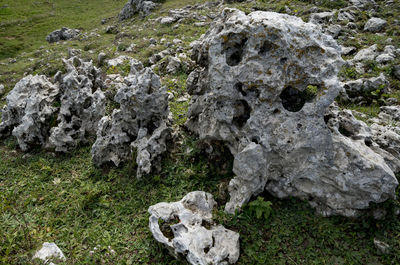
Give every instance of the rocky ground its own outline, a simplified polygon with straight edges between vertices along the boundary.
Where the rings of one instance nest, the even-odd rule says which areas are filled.
[[[57,264],[181,264],[172,257],[185,257],[194,265],[201,258],[198,243],[187,243],[187,239],[202,235],[196,242],[210,242],[201,246],[205,253],[204,260],[218,264],[225,262],[243,264],[400,264],[400,229],[397,179],[400,168],[400,21],[400,4],[395,1],[352,0],[348,1],[234,1],[206,2],[197,0],[137,1],[101,1],[73,6],[61,0],[53,3],[37,3],[27,6],[8,3],[0,7],[0,105],[3,109],[0,126],[0,232],[0,264],[27,264],[44,242],[55,242],[64,254]],[[265,29],[276,27],[287,36],[274,35],[273,42],[264,41],[257,28],[242,27],[247,14],[254,11],[273,11],[298,17],[314,26],[290,18],[266,16],[277,24],[264,24]],[[223,19],[219,16],[227,6],[245,11],[231,16],[227,10]],[[287,61],[300,69],[300,73],[282,70]],[[179,247],[164,239],[172,228]],[[286,55],[275,43],[282,45],[295,52]],[[260,125],[266,113],[272,117],[269,124]],[[249,23],[255,23],[263,15],[253,15]],[[283,89],[267,93],[269,85]],[[254,84],[258,79],[269,80],[266,84]],[[240,21],[234,26],[229,26],[229,19]],[[241,71],[230,70],[243,62]],[[223,52],[216,42],[224,40]],[[321,31],[333,38],[319,37]],[[271,70],[267,79],[260,74]],[[208,192],[194,195],[196,189]]]

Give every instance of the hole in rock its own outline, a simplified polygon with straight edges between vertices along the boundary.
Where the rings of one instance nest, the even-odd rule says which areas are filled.
[[[370,137],[366,137],[368,138],[365,138],[364,142],[368,147],[372,146],[372,142],[373,143],[371,138]]]
[[[275,44],[269,40],[266,40],[260,48],[258,53],[260,54],[258,55],[265,55],[272,50],[274,50],[278,48],[279,46]]]
[[[251,108],[248,103],[244,100],[237,100],[234,105],[235,111],[235,115],[232,122],[233,122],[234,126],[235,124],[238,128],[242,128],[246,123],[249,118],[250,118]]]
[[[287,110],[291,112],[296,112],[300,111],[303,107],[305,103],[311,101],[316,95],[318,91],[318,87],[316,86],[310,85],[303,91],[301,91],[297,89],[290,86],[286,87],[281,93],[280,96],[282,103],[283,107]]]
[[[229,66],[235,66],[237,65],[242,61],[243,53],[245,47],[248,39],[246,38],[245,38],[237,42],[231,42],[224,45],[226,46],[230,46],[225,49],[226,57],[226,61]]]
[[[207,229],[210,230],[212,225],[212,223],[206,220],[202,220],[202,221],[201,225]]]
[[[352,132],[346,128],[343,124],[339,124],[339,129],[338,129],[341,134],[347,137],[351,137],[353,134],[353,132]]]
[[[287,62],[288,58],[284,57],[285,58],[281,58],[280,61],[281,64],[285,64]]]
[[[239,82],[240,83],[236,83],[234,87],[235,87],[235,89],[239,91],[243,96],[245,96],[248,94],[244,91],[243,90],[243,84]]]
[[[88,109],[92,104],[92,98],[88,98],[86,99],[85,100],[83,106],[84,109]]]

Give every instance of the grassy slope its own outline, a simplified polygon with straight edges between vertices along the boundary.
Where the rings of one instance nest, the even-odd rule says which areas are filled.
[[[164,161],[162,173],[140,180],[135,179],[133,165],[127,164],[122,168],[103,171],[93,167],[90,158],[90,147],[83,146],[70,155],[54,156],[50,153],[38,151],[27,156],[16,150],[15,139],[9,138],[0,143],[0,264],[29,264],[33,253],[44,241],[55,242],[63,250],[68,259],[67,264],[179,264],[158,244],[154,241],[148,229],[147,207],[161,201],[177,201],[190,191],[201,190],[211,192],[222,205],[227,196],[219,189],[221,181],[225,183],[231,178],[230,165],[219,160],[213,165],[199,149],[198,144],[191,136],[184,135],[182,144],[176,147]],[[136,45],[136,52],[127,54],[143,61],[153,53],[165,49],[161,44],[149,49],[147,38],[183,39],[185,48],[193,40],[199,37],[207,29],[194,27],[189,20],[176,30],[149,21],[170,9],[202,1],[198,0],[169,0],[154,14],[145,20],[136,19],[122,30],[127,33],[126,37],[120,38],[104,33],[105,26],[98,25],[101,18],[114,16],[126,1],[99,0],[95,1],[55,1],[58,11],[49,17],[49,1],[37,2],[17,0],[7,2],[8,10],[0,9],[1,28],[0,37],[13,36],[18,39],[0,39],[7,54],[17,58],[17,62],[6,66],[0,64],[0,83],[4,83],[9,91],[25,72],[51,75],[61,68],[60,57],[65,56],[67,47],[83,49],[83,58],[94,59],[99,51],[105,51],[110,57],[125,53],[117,51],[132,43]],[[216,219],[228,228],[239,232],[241,237],[241,256],[238,264],[400,264],[400,221],[392,215],[386,220],[376,221],[366,217],[355,220],[338,217],[324,218],[315,215],[313,210],[305,203],[294,199],[282,200],[267,198],[273,202],[274,213],[268,221],[256,220],[247,209],[236,216],[224,215],[221,205],[215,212]],[[99,27],[100,36],[81,41],[72,41],[65,45],[49,45],[43,40],[47,33],[62,26],[79,27],[89,30]],[[259,8],[284,12],[285,3],[294,10],[306,10],[309,6],[306,1],[266,1],[258,3]],[[179,96],[185,92],[185,74],[163,77],[164,84]],[[372,241],[375,237],[383,240],[391,245],[391,254],[378,256]],[[187,103],[171,102],[176,124],[182,124]],[[359,38],[362,46],[370,44],[377,40],[362,34]],[[12,47],[18,40],[25,45],[22,50],[16,51]],[[387,202],[387,209],[392,210],[395,202]],[[248,4],[238,4],[241,9],[249,10]],[[88,254],[96,245],[98,249],[93,255]],[[18,26],[12,20],[27,21]],[[110,253],[108,246],[115,250],[115,255]],[[126,69],[112,69],[124,73]],[[0,8],[5,4],[0,0]],[[0,63],[9,61],[3,58]],[[63,9],[63,5],[70,7]]]

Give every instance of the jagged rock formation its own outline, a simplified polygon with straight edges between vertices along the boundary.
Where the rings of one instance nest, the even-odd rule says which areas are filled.
[[[0,136],[7,136],[11,134],[15,136],[21,149],[25,151],[34,146],[40,146],[45,144],[49,135],[49,131],[56,118],[58,109],[57,104],[59,96],[59,86],[52,84],[44,75],[36,76],[29,75],[20,80],[6,97],[7,104],[2,111],[2,121],[0,124]]]
[[[101,90],[103,83],[100,70],[93,66],[93,62],[85,62],[76,57],[73,57],[67,60],[63,60],[65,67],[67,70],[67,74],[63,76],[58,75],[59,83],[62,92],[61,105],[57,120],[58,125],[52,128],[49,140],[51,147],[55,147],[55,150],[59,152],[67,152],[74,148],[80,143],[87,143],[87,135],[96,135],[97,127],[99,120],[105,115],[105,98],[104,94]]]
[[[79,30],[75,29],[71,29],[63,27],[62,29],[55,30],[46,37],[46,41],[50,43],[58,42],[64,40],[69,40],[75,38],[80,32]]]
[[[119,15],[119,20],[125,20],[130,18],[134,15],[138,13],[142,15],[143,16],[148,16],[151,12],[157,5],[156,3],[160,1],[158,0],[147,0],[149,1],[143,0],[129,0],[127,4],[124,6]]]
[[[211,194],[200,191],[196,191],[188,194],[180,201],[171,203],[159,203],[150,207],[148,211],[150,213],[149,224],[150,230],[156,240],[166,246],[170,253],[177,258],[185,258],[191,264],[201,265],[216,264],[233,264],[239,259],[239,234],[214,223],[212,219],[212,209],[216,203]]]
[[[368,208],[371,202],[379,203],[395,196],[395,189],[398,184],[393,172],[381,156],[363,142],[348,137],[338,128],[332,125],[328,128],[329,119],[323,115],[341,89],[337,77],[342,61],[340,48],[331,37],[321,33],[318,27],[311,23],[304,23],[300,18],[269,12],[254,12],[247,15],[235,9],[225,9],[206,34],[194,45],[192,58],[200,65],[188,78],[187,85],[192,100],[188,115],[187,127],[198,134],[201,139],[210,142],[217,140],[225,142],[234,157],[233,171],[236,176],[229,184],[230,201],[226,204],[226,212],[232,212],[248,201],[251,196],[266,190],[280,198],[292,196],[307,200],[323,215],[341,214],[347,216],[356,216],[360,210]]]
[[[64,61],[67,71],[65,75],[60,72],[55,76],[56,84],[54,84],[44,76],[28,76],[19,81],[7,97],[7,104],[3,109],[2,121],[0,125],[0,136],[7,136],[11,133],[16,137],[20,148],[25,152],[34,147],[49,147],[61,152],[69,151],[78,144],[86,141],[87,137],[94,134],[99,120],[104,114],[105,104],[105,97],[101,91],[102,83],[99,70],[95,68],[91,62],[84,62],[76,57]]]
[[[138,166],[137,177],[150,173],[151,169],[159,165],[160,155],[166,151],[166,141],[171,132],[167,125],[169,113],[168,104],[168,95],[165,87],[161,86],[160,78],[149,68],[144,69],[142,64],[135,60],[131,67],[131,72],[125,81],[126,85],[120,87],[114,99],[120,105],[120,109],[115,109],[110,117],[108,116],[103,117],[99,123],[97,134],[97,139],[92,149],[92,157],[95,165],[100,166],[111,161],[117,166],[122,162],[131,160],[136,152],[136,162]]]

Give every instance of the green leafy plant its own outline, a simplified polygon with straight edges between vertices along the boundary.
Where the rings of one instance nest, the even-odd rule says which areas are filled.
[[[255,215],[257,219],[264,217],[265,220],[268,220],[272,212],[272,202],[268,201],[264,201],[264,198],[259,196],[258,196],[256,200],[251,202],[247,205],[249,205],[250,212]]]

